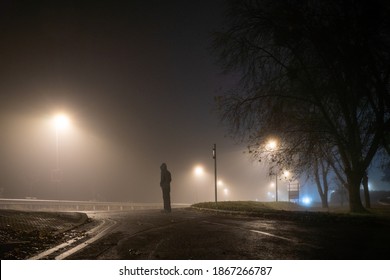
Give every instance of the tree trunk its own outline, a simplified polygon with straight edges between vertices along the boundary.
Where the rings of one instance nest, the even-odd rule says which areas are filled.
[[[329,208],[327,196],[321,196],[322,208]]]
[[[369,191],[368,186],[368,179],[367,172],[363,177],[362,183],[363,183],[364,194],[365,200],[365,207],[367,208],[371,208],[370,199]]]
[[[322,200],[322,207],[325,208],[329,208],[328,199],[328,194],[329,188],[328,183],[328,179],[329,165],[330,167],[329,163],[326,163],[326,166],[324,166],[324,162],[322,160],[321,162],[322,175],[323,185],[323,193],[324,197],[320,199]]]
[[[323,189],[320,178],[318,161],[316,160],[315,159],[314,166],[314,177],[317,187],[318,192],[321,200],[322,206],[324,208],[328,208],[328,200],[327,193],[328,189],[324,190]],[[323,174],[323,177],[325,183],[326,181],[326,175]],[[320,170],[323,172],[324,172],[324,170]],[[327,188],[327,185],[326,186]]]
[[[348,174],[347,175],[348,183],[349,201],[350,211],[354,213],[366,213],[367,211],[364,207],[361,200],[360,196],[360,192],[361,180],[362,176],[358,176],[357,172],[352,173],[352,172]]]

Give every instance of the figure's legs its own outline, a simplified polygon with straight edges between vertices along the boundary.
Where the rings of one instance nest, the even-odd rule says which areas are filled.
[[[168,212],[172,211],[171,210],[170,194],[170,190],[169,186],[168,188],[164,187],[166,188],[163,188],[163,194],[164,206],[164,210]]]

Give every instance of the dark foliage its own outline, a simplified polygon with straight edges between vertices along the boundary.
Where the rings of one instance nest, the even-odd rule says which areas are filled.
[[[231,1],[227,17],[226,30],[215,34],[214,49],[223,69],[229,72],[238,72],[241,78],[240,84],[229,94],[217,98],[222,118],[230,125],[231,133],[249,144],[250,150],[255,157],[269,157],[265,142],[270,137],[279,139],[278,151],[273,151],[273,160],[278,164],[292,168],[298,173],[314,169],[314,162],[327,162],[348,191],[351,211],[358,212],[364,211],[359,192],[362,179],[378,150],[385,148],[390,129],[390,94],[389,90],[390,68],[390,4],[386,1],[376,0],[372,1],[350,0],[336,1],[314,0],[301,1],[263,0]]]

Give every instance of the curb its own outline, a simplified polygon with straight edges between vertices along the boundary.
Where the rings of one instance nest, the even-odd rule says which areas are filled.
[[[87,222],[88,218],[88,216],[86,213],[74,212],[69,213],[67,212],[58,212],[57,214],[59,218],[64,219],[68,219],[72,220],[74,219],[76,220],[73,225],[70,225],[70,226],[56,232],[55,234],[61,234],[79,226]],[[74,217],[76,215],[79,217]]]

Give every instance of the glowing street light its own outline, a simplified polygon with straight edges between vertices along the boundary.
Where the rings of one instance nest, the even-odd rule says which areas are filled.
[[[198,178],[199,184],[202,178],[203,178],[205,174],[205,171],[203,167],[204,166],[198,165],[194,167],[193,172],[194,176]],[[195,190],[195,202],[198,202],[198,194],[199,190],[197,186],[194,190]],[[200,188],[200,185],[199,186]]]
[[[266,147],[266,149],[270,151],[275,151],[278,145],[277,141],[273,139],[271,139],[267,142]]]
[[[194,169],[194,174],[199,177],[203,176],[204,174],[204,169],[203,167],[198,165],[198,167],[197,165]]]
[[[62,114],[59,114],[54,117],[54,124],[56,131],[56,169],[59,170],[59,136],[59,131],[63,131],[64,130],[68,127],[70,123],[69,119],[66,115]]]
[[[53,171],[52,176],[53,181],[57,182],[58,184],[61,180],[62,174],[60,167],[59,158],[59,132],[64,130],[69,127],[70,123],[70,121],[68,117],[64,114],[59,114],[54,116],[53,121],[56,133],[56,167]]]
[[[276,150],[278,146],[278,142],[274,139],[270,139],[265,146],[267,150],[272,152]],[[275,199],[277,203],[278,201],[278,170],[276,170],[275,175]]]
[[[54,124],[57,131],[59,130],[63,130],[67,128],[69,126],[70,122],[69,118],[67,116],[63,114],[58,114],[60,115],[56,115],[53,120],[54,120]]]

